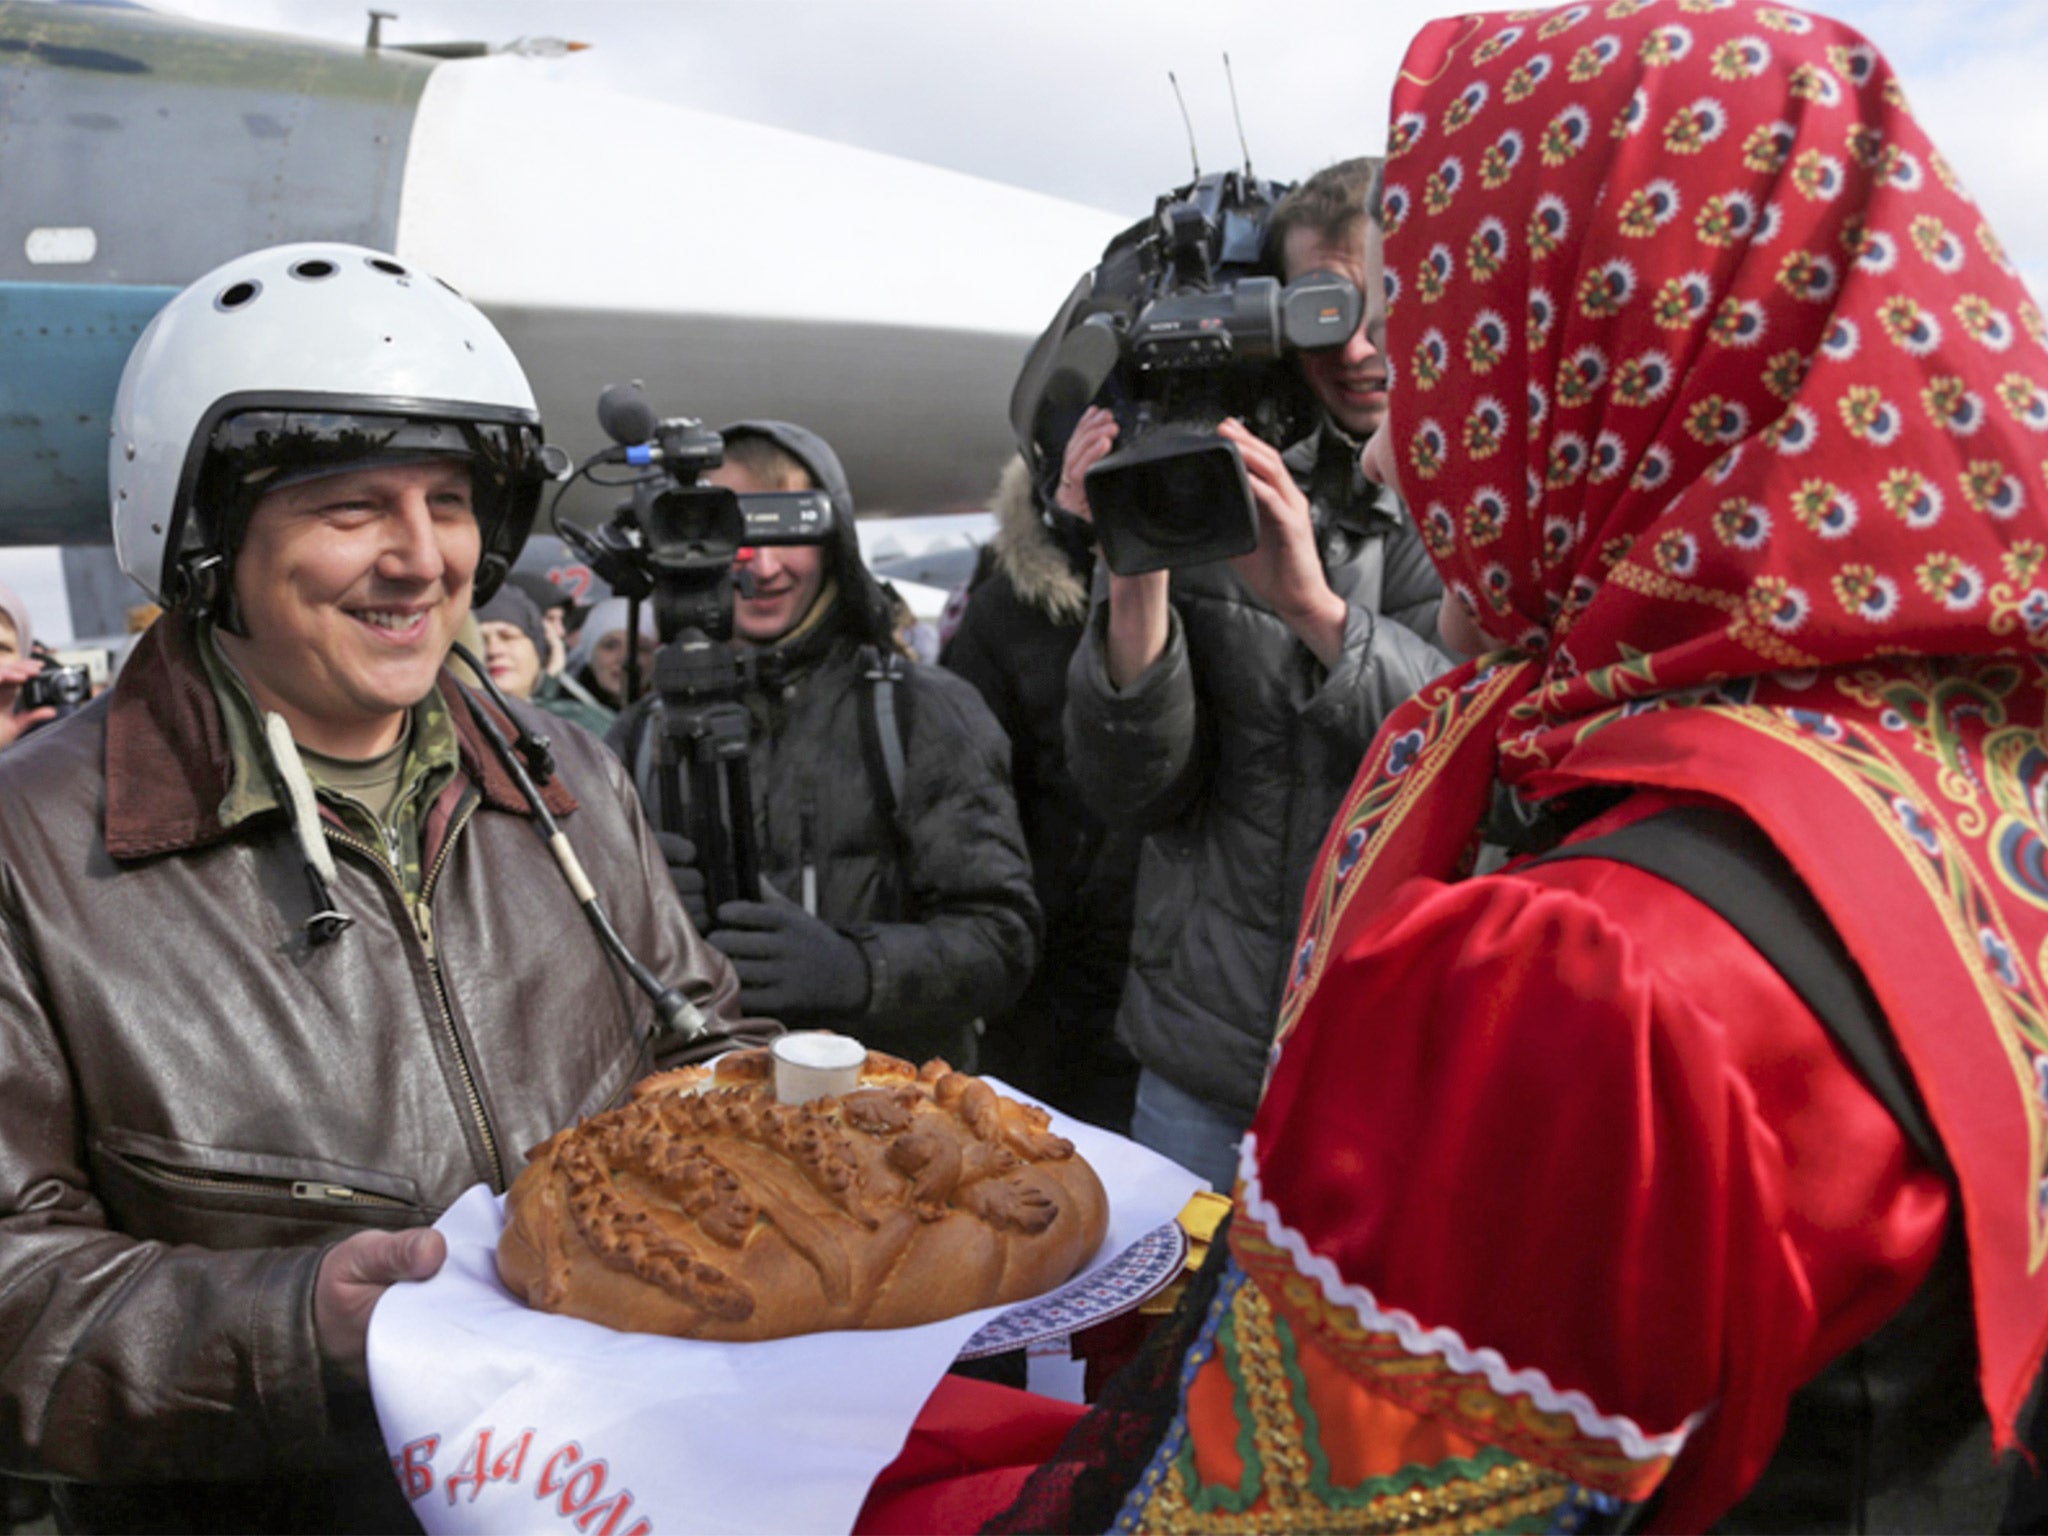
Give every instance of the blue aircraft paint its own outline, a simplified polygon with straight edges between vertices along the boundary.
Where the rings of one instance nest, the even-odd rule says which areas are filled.
[[[0,282],[0,350],[7,362],[0,370],[0,483],[10,487],[0,523],[0,545],[105,541],[108,499],[106,468],[108,422],[123,366],[141,331],[178,289],[168,286]]]
[[[103,433],[121,365],[141,328],[175,289],[242,253],[292,241],[342,241],[387,251],[393,245],[413,116],[438,60],[395,49],[364,49],[197,22],[144,9],[0,1],[0,433],[0,544],[105,542],[108,538]],[[90,230],[83,256],[59,262],[38,245],[51,230]]]

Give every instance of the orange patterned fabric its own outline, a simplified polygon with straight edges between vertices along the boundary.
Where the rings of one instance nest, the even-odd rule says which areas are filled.
[[[1324,1340],[1299,1328],[1233,1265],[1187,1366],[1182,1409],[1113,1525],[1115,1532],[1205,1533],[1209,1536],[1259,1536],[1285,1530],[1370,1533],[1553,1529],[1562,1516],[1618,1508],[1549,1467],[1524,1462],[1492,1442],[1460,1434],[1439,1415],[1412,1409],[1326,1349]],[[1482,1382],[1468,1382],[1467,1398],[1495,1402]]]
[[[1393,1330],[1365,1327],[1353,1309],[1333,1303],[1248,1221],[1233,1233],[1233,1255],[1284,1315],[1307,1324],[1297,1359],[1309,1392],[1344,1406],[1323,1421],[1353,1429],[1344,1460],[1371,1476],[1385,1476],[1405,1467],[1428,1467],[1488,1445],[1548,1467],[1570,1467],[1574,1482],[1630,1502],[1644,1499],[1668,1472],[1672,1455],[1625,1456],[1608,1439],[1586,1434],[1568,1413],[1541,1408],[1527,1395],[1497,1391],[1481,1371],[1459,1368],[1440,1354],[1417,1354]],[[1371,1386],[1341,1393],[1334,1384],[1339,1377]],[[1200,1433],[1201,1423],[1191,1399],[1190,1420]],[[1348,1438],[1330,1434],[1331,1444]]]
[[[1462,870],[1497,779],[1536,800],[1595,783],[1658,787],[1732,802],[1768,832],[1816,895],[1873,985],[1956,1169],[1970,1251],[1984,1399],[2002,1443],[2040,1364],[2048,1319],[2048,837],[2048,665],[2048,335],[1984,219],[1916,121],[1891,70],[1866,40],[1828,19],[1746,0],[1594,0],[1561,8],[1433,22],[1413,43],[1396,89],[1384,205],[1393,444],[1408,503],[1445,578],[1508,649],[1438,681],[1388,720],[1313,876],[1254,1167],[1272,1218],[1321,1255],[1345,1250],[1341,1218],[1290,1203],[1312,1160],[1398,1157],[1353,1117],[1298,1118],[1315,1096],[1293,1026],[1355,1029],[1370,1060],[1373,1009],[1314,1009],[1321,979],[1375,925],[1401,881]],[[1429,1297],[1393,1298],[1430,1324]]]

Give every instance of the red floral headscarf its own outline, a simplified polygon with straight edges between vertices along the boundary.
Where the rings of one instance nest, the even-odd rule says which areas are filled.
[[[1822,18],[1742,0],[1593,0],[1565,8],[1435,22],[1413,43],[1396,90],[1384,209],[1394,446],[1410,508],[1445,579],[1512,648],[1448,675],[1394,715],[1371,751],[1312,880],[1269,1103],[1289,1098],[1286,1038],[1324,967],[1402,879],[1463,869],[1496,779],[1537,800],[1591,784],[1646,785],[1715,796],[1744,810],[1792,860],[1871,981],[1955,1167],[1966,1220],[1986,1403],[2003,1444],[2040,1361],[2048,1312],[2048,954],[2048,663],[2048,371],[2042,320],[1979,212],[1914,119],[1884,59],[1854,32]],[[1289,1217],[1283,1127],[1256,1126],[1264,1192]]]

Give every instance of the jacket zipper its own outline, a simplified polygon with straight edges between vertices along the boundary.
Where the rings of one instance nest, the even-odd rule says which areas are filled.
[[[400,1199],[319,1180],[297,1180],[258,1175],[192,1173],[154,1160],[124,1154],[128,1161],[166,1183],[182,1187],[230,1193],[267,1192],[285,1194],[295,1200],[321,1204],[356,1205],[409,1210],[417,1208]]]
[[[796,896],[803,910],[814,917],[818,911],[818,868],[817,817],[814,791],[807,785],[804,792],[800,809],[799,830],[800,888]]]
[[[457,839],[475,810],[475,800],[459,808],[434,862],[423,878],[421,894],[413,909],[413,925],[421,941],[429,966],[443,1029],[452,1046],[467,1101],[485,1147],[490,1166],[489,1183],[494,1191],[502,1190],[502,1174],[498,1140],[486,1114],[474,1068],[455,1026],[439,961],[429,906],[434,885]],[[327,823],[323,828],[329,840],[370,856],[398,891],[403,904],[405,896],[394,872],[396,863],[386,865],[372,846]]]

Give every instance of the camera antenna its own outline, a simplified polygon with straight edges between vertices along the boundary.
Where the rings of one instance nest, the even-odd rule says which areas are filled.
[[[1197,148],[1191,121],[1185,105],[1185,101],[1174,72],[1170,69],[1167,75],[1181,113],[1188,139],[1192,168],[1192,178],[1198,182],[1201,176]]]
[[[1248,183],[1254,180],[1251,158],[1245,136],[1228,51],[1222,53],[1222,59],[1233,110],[1233,116],[1237,129],[1244,160],[1244,175]]]

